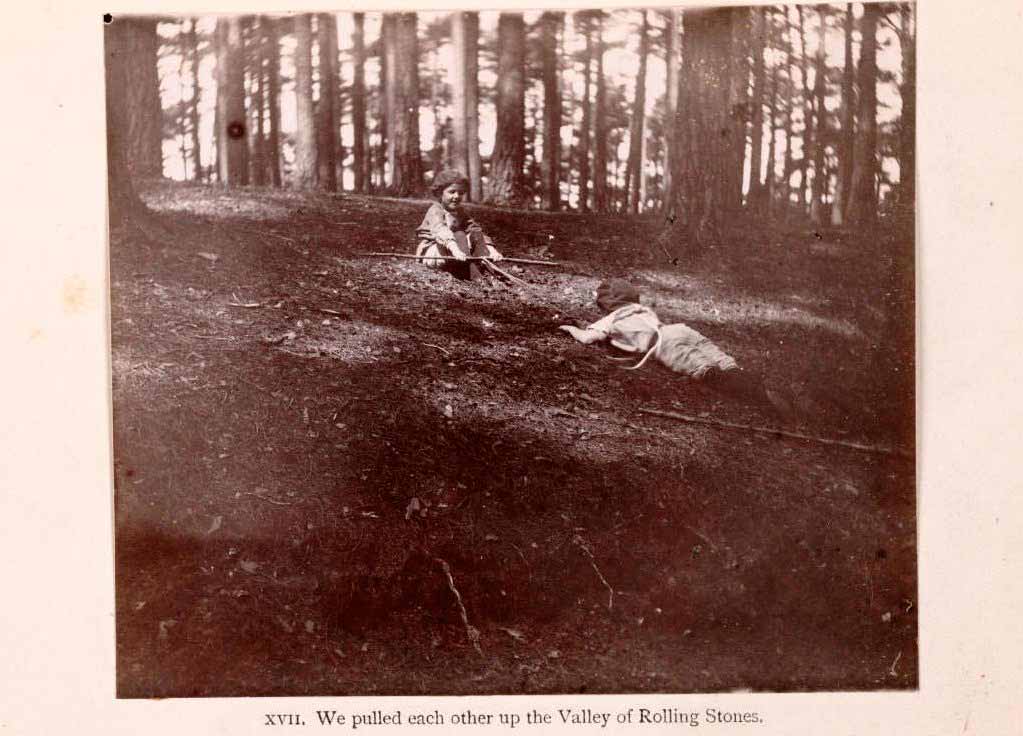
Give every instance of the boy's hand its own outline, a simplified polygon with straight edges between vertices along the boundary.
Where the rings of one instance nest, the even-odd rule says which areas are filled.
[[[467,257],[467,254],[463,252],[455,241],[453,241],[448,245],[448,249],[454,258],[459,261],[465,261]]]

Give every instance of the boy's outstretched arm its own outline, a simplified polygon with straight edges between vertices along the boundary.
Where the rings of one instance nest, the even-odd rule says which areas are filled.
[[[590,344],[601,341],[607,338],[607,334],[600,330],[589,328],[580,328],[569,325],[562,325],[558,327],[569,334],[577,341],[584,344]]]

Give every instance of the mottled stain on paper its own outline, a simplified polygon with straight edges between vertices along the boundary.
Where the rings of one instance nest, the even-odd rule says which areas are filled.
[[[65,313],[71,315],[78,314],[84,311],[87,306],[88,298],[87,283],[79,276],[75,275],[70,277],[65,280],[62,291],[62,302]]]

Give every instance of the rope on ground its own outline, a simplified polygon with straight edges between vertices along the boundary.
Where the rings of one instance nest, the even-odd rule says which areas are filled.
[[[819,437],[781,429],[736,423],[719,420],[698,417],[677,413],[640,407],[636,410],[641,413],[662,417],[684,422],[699,424],[776,436],[781,436],[820,444],[844,447],[861,451],[881,454],[892,455],[912,459],[912,455],[903,449]]]

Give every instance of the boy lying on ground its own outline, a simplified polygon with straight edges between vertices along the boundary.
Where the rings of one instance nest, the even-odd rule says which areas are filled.
[[[482,275],[485,267],[485,261],[466,261],[470,256],[487,258],[497,262],[503,258],[478,223],[467,216],[462,207],[462,203],[468,191],[468,180],[459,171],[445,170],[436,175],[431,186],[431,193],[437,201],[431,205],[416,233],[419,240],[415,255],[425,257],[423,263],[429,267],[444,270],[461,279],[473,279]],[[447,260],[437,256],[449,256],[458,260]]]
[[[703,335],[682,323],[665,325],[648,305],[652,300],[631,284],[620,278],[601,283],[597,291],[597,305],[609,314],[585,328],[563,325],[559,328],[583,344],[606,341],[619,350],[644,356],[630,370],[640,368],[652,355],[661,363],[675,372],[703,381],[714,387],[748,402],[767,406],[779,414],[786,415],[791,411],[786,401],[765,388],[761,379],[751,371],[740,369],[735,360]]]

